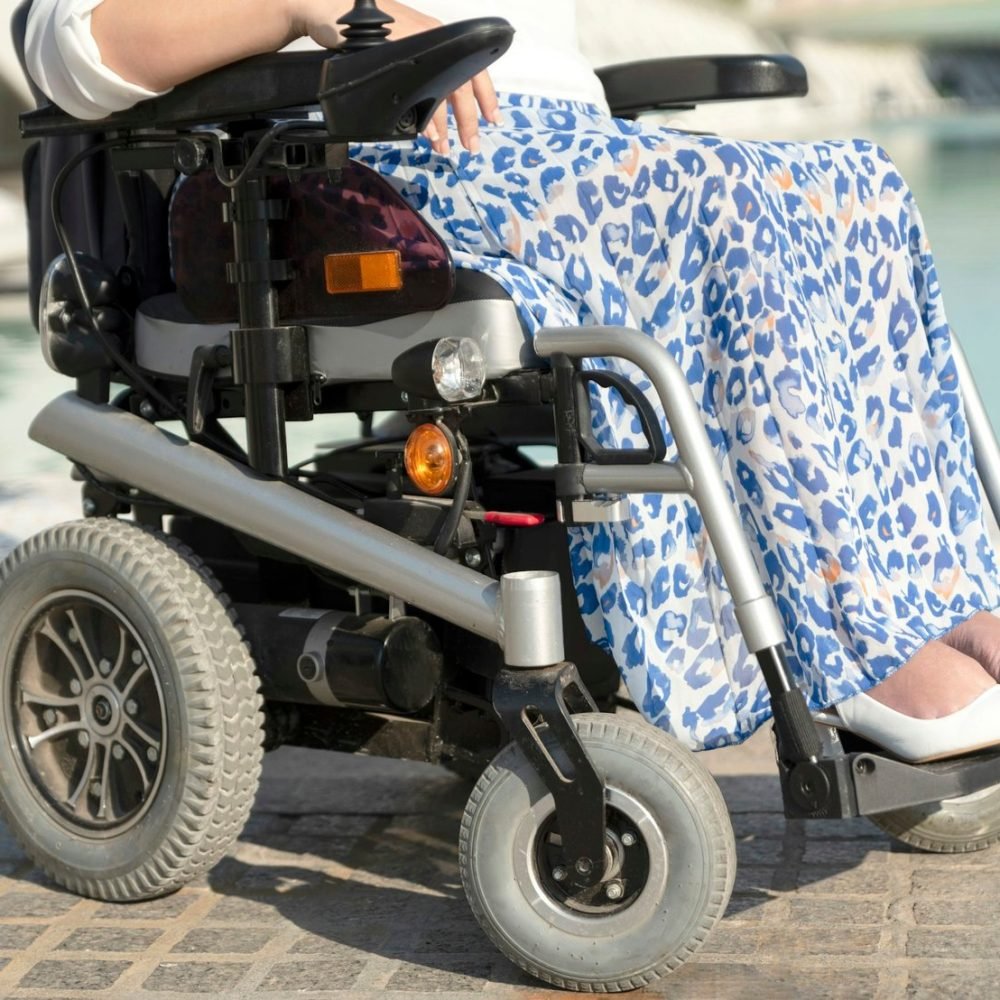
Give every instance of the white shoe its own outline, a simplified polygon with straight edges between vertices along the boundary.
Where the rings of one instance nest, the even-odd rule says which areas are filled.
[[[980,695],[965,707],[947,716],[934,719],[919,719],[908,716],[884,705],[864,693],[852,697],[823,712],[814,714],[816,721],[849,731],[877,745],[903,760],[913,763],[921,763],[965,754],[1000,744],[1000,683]]]

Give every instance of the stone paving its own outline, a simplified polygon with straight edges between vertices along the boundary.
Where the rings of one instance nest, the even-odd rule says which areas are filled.
[[[474,923],[460,890],[455,843],[467,786],[446,772],[427,766],[283,748],[268,757],[257,807],[237,847],[205,880],[163,900],[133,905],[108,905],[63,893],[35,871],[7,834],[0,829],[0,997],[58,999],[102,997],[168,1000],[315,997],[459,1000],[465,998],[529,1000],[560,995],[537,985],[499,955]],[[1000,914],[1000,850],[956,858],[917,854],[895,844],[864,821],[829,824],[784,821],[766,732],[745,746],[706,756],[730,804],[741,863],[730,910],[701,954],[672,977],[639,994],[681,1000],[865,998],[876,1000],[997,997],[1000,993],[1000,956],[994,946]]]

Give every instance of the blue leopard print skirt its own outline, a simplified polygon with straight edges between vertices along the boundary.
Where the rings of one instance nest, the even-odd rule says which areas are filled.
[[[436,155],[427,144],[359,146],[353,155],[381,172],[445,237],[459,266],[488,272],[514,296],[527,327],[618,325],[639,329],[665,346],[687,375],[761,571],[787,627],[790,664],[813,709],[830,705],[879,683],[920,649],[976,612],[1000,606],[997,566],[988,536],[935,268],[917,205],[886,153],[865,141],[812,143],[730,141],[613,119],[592,106],[508,95],[501,126],[482,125],[482,154]],[[674,496],[632,496],[628,522],[573,529],[570,543],[579,604],[593,638],[614,655],[628,689],[646,718],[698,750],[742,741],[771,715],[768,694],[758,667],[742,641],[716,556],[694,503]],[[636,419],[612,393],[595,405],[595,429],[602,444],[617,447],[643,443]],[[640,378],[627,362],[595,363]]]

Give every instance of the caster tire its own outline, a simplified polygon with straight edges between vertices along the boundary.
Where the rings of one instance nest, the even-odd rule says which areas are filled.
[[[536,978],[562,988],[588,992],[616,992],[637,989],[678,968],[703,943],[726,909],[735,876],[736,850],[727,809],[715,781],[691,753],[670,736],[633,717],[588,714],[573,716],[580,736],[607,786],[610,873],[617,873],[614,903],[608,890],[586,900],[559,892],[559,851],[552,796],[516,745],[507,746],[486,770],[473,791],[463,817],[460,840],[460,873],[472,911],[489,937],[507,957]]]
[[[96,519],[54,526],[23,543],[0,564],[0,732],[0,813],[30,857],[58,883],[79,894],[103,900],[132,901],[168,894],[209,869],[220,859],[241,831],[253,802],[261,767],[263,718],[253,661],[219,586],[193,553],[172,539],[120,520]]]
[[[868,817],[874,825],[899,841],[922,851],[946,854],[968,853],[987,849],[1000,841],[1000,785],[995,785],[967,796],[878,814]]]

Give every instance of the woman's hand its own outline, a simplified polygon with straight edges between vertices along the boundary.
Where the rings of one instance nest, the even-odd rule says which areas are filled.
[[[480,151],[479,129],[480,114],[493,124],[501,124],[496,93],[489,74],[484,71],[453,93],[447,101],[454,111],[460,143],[473,154]],[[335,22],[340,15],[333,4],[326,0],[292,0],[294,31],[301,36],[307,35],[323,47],[332,48],[340,43],[340,35]],[[397,39],[424,32],[440,26],[441,22],[394,0],[380,0],[379,7],[395,20],[390,26],[390,38]],[[442,104],[436,111],[425,133],[436,152],[446,155],[449,149],[447,104]]]

